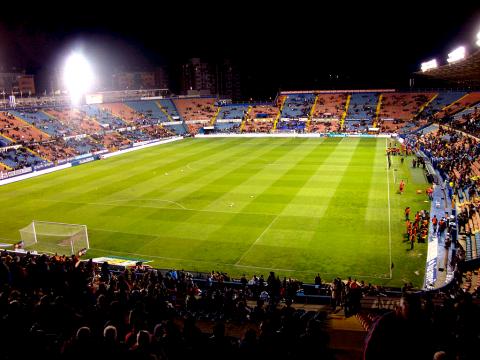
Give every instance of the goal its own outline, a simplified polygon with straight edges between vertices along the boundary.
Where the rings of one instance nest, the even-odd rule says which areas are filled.
[[[30,250],[35,250],[39,252],[56,253],[60,255],[70,255],[85,251],[89,249],[89,242],[87,229],[86,225],[73,224],[54,222],[38,221],[34,220],[27,226],[19,230],[24,247]]]

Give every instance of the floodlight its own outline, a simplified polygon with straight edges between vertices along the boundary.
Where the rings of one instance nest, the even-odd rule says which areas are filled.
[[[480,48],[480,30],[477,34],[477,43],[476,41],[477,46],[479,46]]]
[[[437,68],[438,66],[436,59],[432,59],[432,60],[425,62],[424,61],[421,65],[421,71],[423,72],[427,71],[431,69]]]
[[[460,46],[448,54],[448,58],[447,60],[449,63],[454,62],[461,60],[465,58],[465,48],[464,46]]]
[[[79,103],[82,96],[91,88],[94,79],[93,72],[89,63],[85,57],[81,53],[73,52],[67,59],[64,67],[63,76],[64,83],[70,95],[72,102],[75,104]]]

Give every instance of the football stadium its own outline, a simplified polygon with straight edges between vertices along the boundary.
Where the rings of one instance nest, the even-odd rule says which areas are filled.
[[[1,359],[42,357],[57,359],[101,358],[142,359],[181,359],[204,355],[219,359],[252,357],[356,359],[477,359],[480,334],[480,195],[480,31],[468,46],[455,47],[444,62],[440,57],[423,62],[410,76],[410,88],[362,86],[278,89],[267,101],[229,93],[228,71],[217,66],[216,92],[193,86],[210,68],[197,57],[182,67],[182,93],[158,85],[158,72],[116,73],[110,89],[96,87],[93,60],[86,51],[73,49],[62,60],[60,89],[51,93],[28,90],[29,75],[0,74],[0,165],[0,329]],[[418,88],[414,82],[433,85]],[[12,75],[17,83],[8,88]]]

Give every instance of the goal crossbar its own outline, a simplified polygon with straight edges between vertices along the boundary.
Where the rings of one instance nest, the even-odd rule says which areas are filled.
[[[55,222],[33,220],[30,224],[19,230],[24,247],[33,247],[42,251],[58,253],[65,253],[68,246],[70,254],[75,254],[81,251],[89,249],[89,241],[87,227],[86,225],[69,223]]]

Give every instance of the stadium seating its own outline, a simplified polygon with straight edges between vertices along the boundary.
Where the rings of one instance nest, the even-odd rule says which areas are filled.
[[[338,132],[340,127],[340,121],[337,119],[333,119],[331,120],[311,121],[311,122],[307,129],[307,132],[314,133],[321,133]]]
[[[98,122],[93,119],[86,116],[83,113],[76,109],[60,108],[48,108],[43,111],[50,116],[56,119],[63,124],[64,128],[68,129],[65,135],[71,136],[75,135],[90,134],[103,130],[102,126]]]
[[[271,105],[259,104],[255,104],[257,105],[252,105],[251,111],[247,114],[250,119],[259,119],[273,121],[277,116],[279,112],[279,108],[275,106]]]
[[[10,139],[4,136],[0,135],[0,147],[8,146],[14,142]]]
[[[273,124],[274,126],[273,120],[259,120],[247,119],[244,121],[243,128],[243,132],[250,132],[269,133],[273,128]]]
[[[147,133],[153,138],[163,138],[173,136],[176,134],[171,130],[167,129],[168,128],[162,125],[149,125],[151,126],[142,127],[142,131]]]
[[[209,121],[207,121],[200,123],[186,122],[186,124],[188,128],[188,132],[191,134],[197,134],[200,132],[202,132],[203,127],[209,125]]]
[[[47,141],[40,143],[35,143],[29,146],[38,154],[42,157],[47,159],[52,162],[56,162],[62,160],[72,158],[76,156],[82,154],[77,152],[74,148],[68,146],[66,142],[62,139],[57,139],[55,140]]]
[[[233,104],[221,106],[216,119],[216,121],[214,124],[215,132],[226,132],[224,133],[233,132],[239,132],[241,121],[245,118],[247,113],[249,109],[249,105],[245,104]]]
[[[10,169],[18,169],[35,165],[39,165],[44,163],[48,163],[48,161],[39,157],[29,149],[22,147],[15,149],[16,148],[11,148],[6,151],[0,151],[0,163],[7,165]]]
[[[167,116],[169,119],[169,121],[174,121],[183,120],[180,115],[178,110],[173,100],[169,99],[159,99],[158,103],[162,109],[166,112]]]
[[[366,131],[373,123],[376,113],[376,109],[379,97],[377,93],[354,93],[351,97],[349,106],[345,120],[345,129],[348,131]]]
[[[382,93],[381,107],[378,116],[378,126],[381,132],[394,132],[403,133],[416,131],[419,128],[427,123],[425,120],[414,119],[424,105],[433,97],[434,93]]]
[[[342,114],[345,110],[345,106],[347,98],[347,94],[317,94],[317,101],[315,105],[314,111],[312,115],[312,121],[315,121],[317,119],[341,119]]]
[[[431,93],[384,93],[382,96],[382,100],[379,115],[379,119],[388,119],[408,121],[412,120],[418,113],[422,105],[423,105],[430,99],[433,94]]]
[[[463,96],[457,100],[448,105],[448,106],[434,115],[438,119],[448,115],[452,115],[462,111],[463,110],[472,107],[480,102],[480,92],[473,92]]]
[[[65,141],[66,145],[71,148],[73,148],[78,155],[91,153],[106,150],[105,146],[98,140],[92,138],[92,137],[87,136],[79,139],[72,138]],[[99,136],[98,139],[103,139],[103,137]]]
[[[216,122],[214,126],[216,132],[225,133],[235,133],[240,131],[240,126],[242,125],[239,123],[235,123],[231,122],[223,123]]]
[[[187,133],[187,131],[186,127],[182,124],[173,124],[165,123],[164,125],[167,130],[174,133],[178,135],[183,135]]]
[[[287,131],[304,132],[305,130],[306,125],[306,121],[296,120],[291,119],[293,120],[281,120],[277,123],[276,130],[283,131]]]
[[[35,127],[24,121],[16,117],[12,114],[8,112],[0,112],[0,134],[6,137],[14,140],[18,142],[22,142],[26,143],[34,141],[40,141],[48,139],[49,135],[41,131]]]
[[[169,121],[167,114],[161,110],[157,102],[152,100],[145,100],[143,101],[127,101],[125,104],[129,107],[135,110],[135,113],[142,115],[144,120],[150,120],[149,122],[152,124],[156,124],[161,122],[165,122]]]
[[[246,105],[226,105],[221,107],[219,113],[217,117],[217,120],[239,120],[243,119],[247,111],[249,106],[245,104]]]
[[[132,141],[117,132],[109,132],[102,134],[92,134],[90,137],[98,143],[101,144],[110,151],[114,151],[128,147],[132,142]]]
[[[315,99],[315,94],[293,94],[287,96],[283,106],[280,118],[283,119],[291,119],[308,118],[311,109],[314,103]]]
[[[428,118],[436,115],[437,113],[442,111],[446,107],[455,102],[467,94],[464,92],[440,92],[423,110],[420,115],[421,118]]]
[[[113,115],[109,112],[107,108],[103,107],[103,103],[102,105],[85,105],[80,108],[89,117],[94,119],[103,126],[109,127],[109,128],[113,129],[126,126],[126,123],[121,119]]]
[[[480,114],[480,106],[473,106],[469,108],[468,108],[457,113],[456,113],[453,117],[455,121],[464,122],[472,117],[478,117]]]
[[[12,170],[13,169],[4,164],[0,162],[0,176],[2,173],[6,173]]]
[[[63,136],[68,134],[68,129],[65,129],[63,125],[56,119],[46,114],[45,112],[34,109],[35,110],[10,111],[13,115],[29,123],[33,126],[46,133],[52,136]]]
[[[101,105],[103,110],[110,113],[114,116],[121,119],[128,124],[140,124],[143,117],[142,115],[134,110],[130,107],[123,103],[104,103]]]
[[[270,132],[273,128],[275,120],[279,114],[279,108],[275,106],[271,105],[261,104],[256,104],[251,106],[245,118],[243,126],[243,132],[261,132],[266,133]]]
[[[180,115],[185,121],[200,120],[211,121],[216,113],[217,109],[214,104],[216,102],[216,98],[189,98],[187,99],[175,99],[174,102],[177,109]]]
[[[153,138],[148,132],[143,131],[143,129],[136,129],[134,130],[126,130],[121,132],[120,135],[125,138],[129,140],[133,143],[143,142],[148,141],[154,140],[154,136]]]

